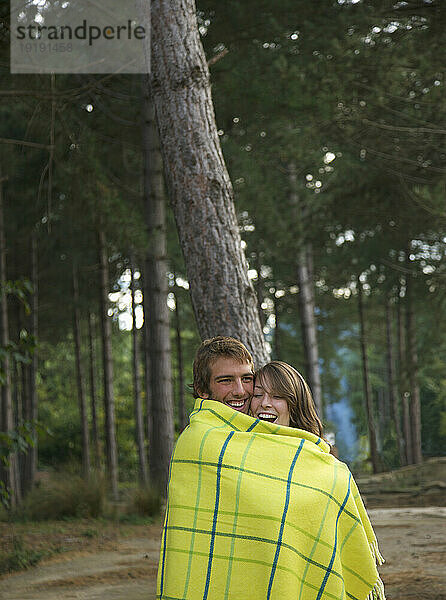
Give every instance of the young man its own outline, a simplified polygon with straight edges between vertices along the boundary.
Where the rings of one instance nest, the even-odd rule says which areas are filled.
[[[254,368],[252,356],[241,342],[231,337],[219,336],[203,341],[197,351],[193,366],[194,381],[193,385],[195,398],[211,399],[222,403],[244,414],[248,413],[250,400],[253,392],[253,378]]]

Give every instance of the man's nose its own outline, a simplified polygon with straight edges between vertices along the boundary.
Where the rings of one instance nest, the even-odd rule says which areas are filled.
[[[246,392],[241,379],[236,379],[234,382],[233,393],[234,395],[243,396],[247,393]]]

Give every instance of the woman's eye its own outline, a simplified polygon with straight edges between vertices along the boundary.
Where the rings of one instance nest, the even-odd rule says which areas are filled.
[[[262,394],[254,394],[253,396],[254,398],[258,398],[262,397]]]

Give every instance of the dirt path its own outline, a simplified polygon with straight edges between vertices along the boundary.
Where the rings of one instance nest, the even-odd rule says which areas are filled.
[[[147,530],[147,536],[115,539],[106,550],[90,551],[76,551],[63,553],[26,571],[6,576],[0,579],[0,600],[59,600],[63,599],[90,600],[149,600],[155,597],[155,589],[161,530],[161,526],[149,526]]]
[[[155,587],[161,527],[156,526],[147,527],[147,537],[116,540],[113,549],[94,553],[73,552],[64,554],[27,571],[7,576],[0,580],[0,599],[5,600],[151,600],[155,598]],[[379,569],[386,586],[387,600],[446,600],[446,508],[425,507],[421,508],[409,508],[373,509],[369,510],[386,563]]]
[[[446,507],[431,507],[413,508],[392,508],[370,509],[369,514],[379,541],[381,551],[386,560],[385,564],[380,567],[380,572],[385,585],[387,600],[446,600]]]

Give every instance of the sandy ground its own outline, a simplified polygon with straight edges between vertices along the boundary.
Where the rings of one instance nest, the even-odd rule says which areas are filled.
[[[414,508],[391,508],[369,509],[369,514],[377,535],[381,551],[386,561],[379,569],[385,585],[387,600],[446,600],[446,507],[432,507]]]
[[[155,587],[161,527],[155,525],[147,528],[147,535],[143,537],[122,538],[114,541],[110,548],[94,551],[77,551],[64,553],[27,571],[5,576],[0,579],[0,599],[5,600],[59,600],[63,599],[90,600],[151,600],[155,598]],[[446,507],[441,507],[389,508],[370,509],[369,513],[379,540],[381,551],[387,562],[379,569],[385,584],[388,600],[446,600]]]

